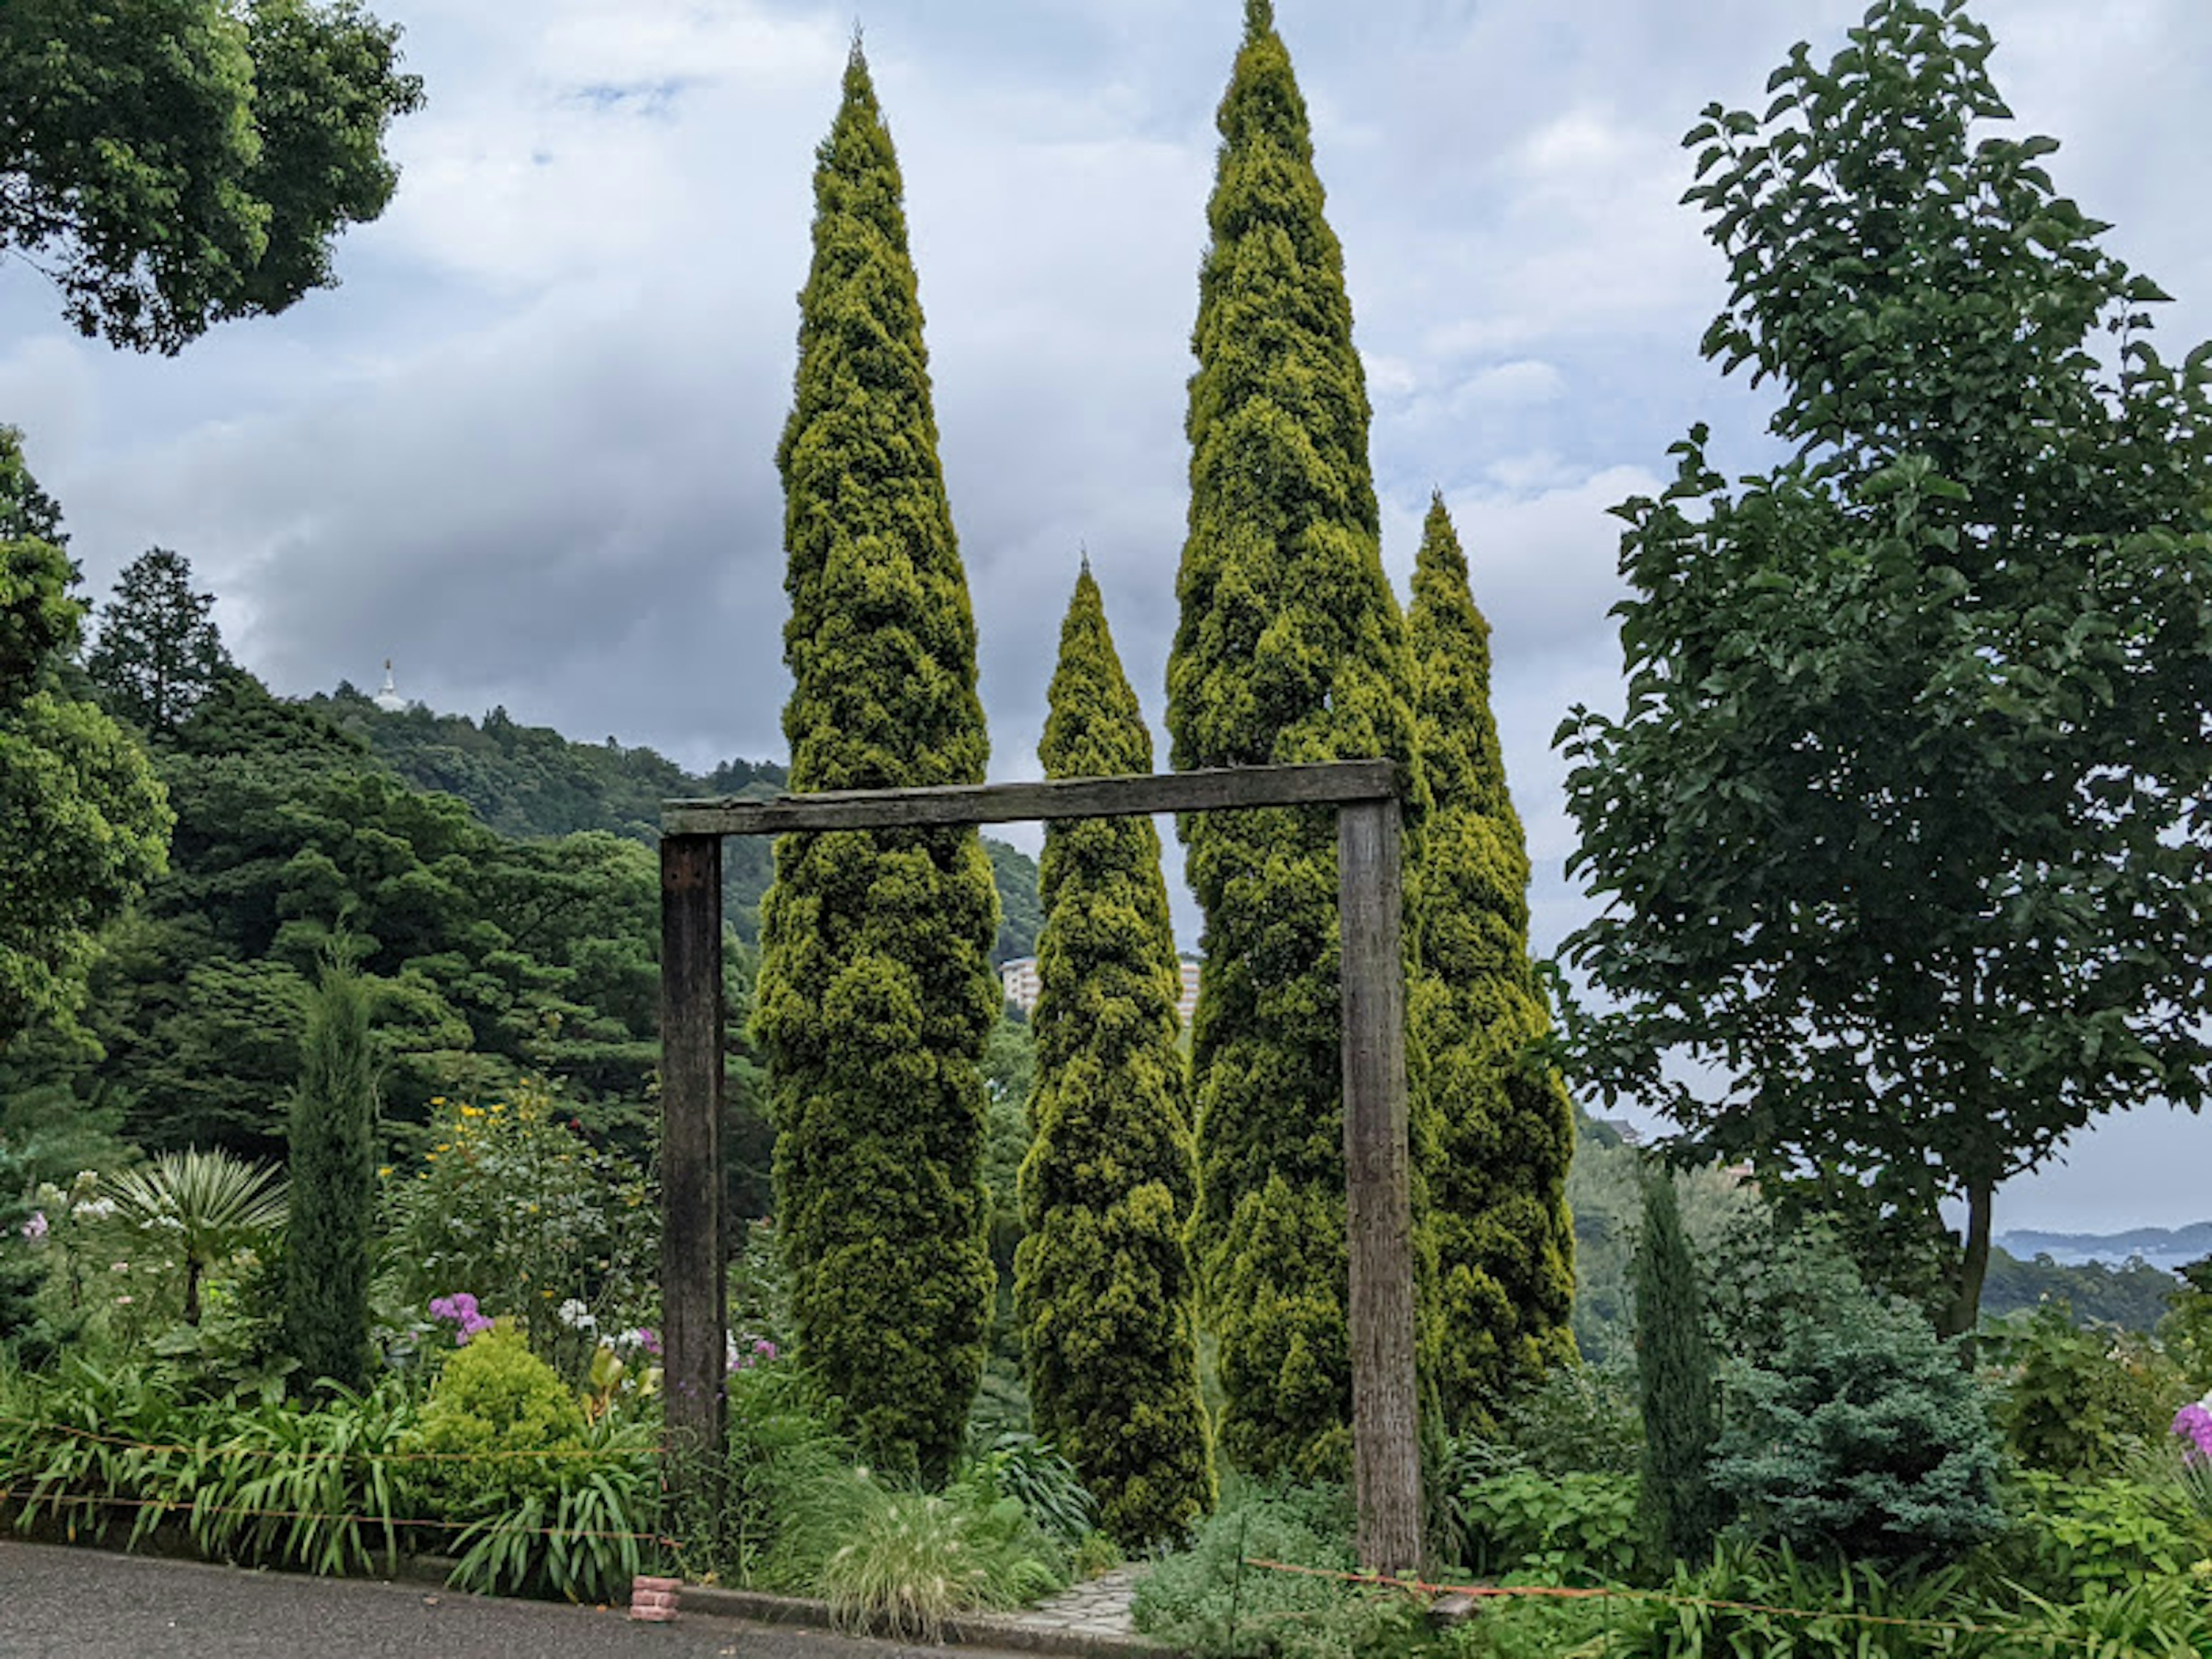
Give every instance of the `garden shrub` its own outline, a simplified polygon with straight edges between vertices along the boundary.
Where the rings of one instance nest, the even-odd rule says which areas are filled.
[[[2093,1589],[2118,1591],[2144,1580],[2186,1575],[2212,1553],[2212,1522],[2200,1515],[2178,1484],[2118,1477],[2084,1482],[2032,1471],[2018,1485],[2018,1518],[1996,1553],[2008,1575],[2052,1601],[2076,1601]]]
[[[1018,1498],[994,1496],[987,1480],[955,1480],[941,1494],[884,1484],[863,1468],[842,1471],[851,1500],[840,1541],[822,1563],[814,1584],[841,1626],[890,1637],[937,1642],[945,1620],[963,1611],[1018,1607],[1065,1586],[1066,1557],[1035,1524]]]
[[[659,1209],[634,1164],[586,1140],[541,1087],[526,1086],[508,1099],[483,1104],[435,1099],[428,1142],[417,1169],[386,1174],[390,1241],[384,1297],[403,1322],[419,1320],[430,1298],[468,1292],[487,1315],[516,1318],[535,1352],[578,1382],[597,1344],[596,1330],[644,1322],[658,1274]],[[584,1314],[563,1322],[557,1310],[580,1304]]]
[[[1802,1233],[1775,1238],[1768,1265],[1741,1292],[1745,1348],[1727,1372],[1723,1425],[1710,1470],[1716,1490],[1735,1503],[1747,1534],[1815,1553],[1836,1551],[1878,1563],[1922,1556],[1953,1559],[2002,1529],[1996,1486],[2001,1453],[1987,1391],[1963,1368],[1955,1345],[1942,1341],[1915,1308],[1872,1293],[1828,1239]]]
[[[1162,1559],[1138,1585],[1133,1609],[1139,1631],[1175,1650],[1213,1659],[1255,1659],[1259,1656],[1282,1656],[1284,1659],[1334,1659],[1373,1649],[1400,1650],[1411,1639],[1419,1624],[1419,1605],[1401,1592],[1355,1588],[1326,1577],[1282,1573],[1239,1564],[1259,1559],[1341,1572],[1354,1570],[1353,1517],[1344,1489],[1334,1486],[1268,1486],[1231,1481],[1216,1513],[1200,1526],[1188,1549]]]
[[[1644,1436],[1634,1368],[1631,1364],[1595,1365],[1577,1364],[1556,1367],[1506,1409],[1503,1420],[1505,1443],[1527,1466],[1553,1474],[1584,1473],[1634,1476],[1640,1468]]]
[[[558,1461],[581,1452],[586,1421],[580,1402],[550,1366],[531,1352],[519,1330],[508,1325],[477,1335],[447,1359],[403,1448],[422,1460],[410,1466],[409,1484],[434,1512],[445,1517],[472,1519],[513,1507],[527,1497],[553,1489]]]
[[[1704,1557],[1725,1516],[1709,1479],[1708,1464],[1718,1431],[1717,1358],[1708,1332],[1699,1281],[1682,1226],[1673,1176],[1662,1164],[1645,1172],[1644,1218],[1634,1255],[1635,1340],[1644,1445],[1640,1486],[1643,1541],[1655,1564]]]
[[[2075,1326],[2063,1304],[2049,1304],[1988,1323],[1984,1348],[2006,1381],[1998,1413],[2011,1450],[2026,1468],[2062,1474],[2105,1474],[2122,1469],[2132,1455],[2165,1438],[2183,1384],[2179,1369],[2138,1336]]]
[[[1495,1575],[1528,1575],[1552,1582],[1587,1584],[1626,1580],[1638,1559],[1640,1528],[1637,1480],[1632,1476],[1583,1473],[1552,1475],[1525,1468],[1480,1480],[1462,1490],[1458,1498],[1459,1519],[1477,1571]]]

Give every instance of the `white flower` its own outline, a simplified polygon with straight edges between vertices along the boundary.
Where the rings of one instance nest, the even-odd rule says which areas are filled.
[[[589,1332],[596,1330],[596,1319],[589,1311],[586,1304],[580,1299],[572,1297],[563,1302],[556,1310],[556,1316],[563,1324],[580,1331]]]

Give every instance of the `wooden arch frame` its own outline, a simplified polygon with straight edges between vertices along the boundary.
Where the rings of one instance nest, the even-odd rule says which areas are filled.
[[[933,827],[1292,806],[1334,806],[1339,830],[1344,1118],[1358,1556],[1366,1566],[1390,1572],[1419,1567],[1421,1523],[1401,921],[1401,818],[1398,773],[1390,761],[1370,760],[1024,783],[817,793],[764,801],[668,801],[662,811],[662,1116],[664,1401],[672,1452],[720,1447],[724,1433],[726,1324],[720,1149],[723,1059],[720,843],[724,836]],[[711,1499],[705,1459],[678,1456],[670,1474]]]

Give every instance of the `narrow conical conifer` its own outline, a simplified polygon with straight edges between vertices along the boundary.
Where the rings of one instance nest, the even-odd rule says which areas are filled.
[[[1672,1176],[1662,1165],[1645,1170],[1642,1182],[1643,1218],[1634,1258],[1635,1339],[1644,1434],[1639,1502],[1647,1547],[1655,1572],[1663,1575],[1678,1561],[1697,1561],[1709,1549],[1722,1517],[1707,1469],[1719,1430],[1716,1409],[1716,1363],[1707,1331],[1702,1296],[1680,1217]]]
[[[1192,501],[1179,580],[1180,620],[1169,667],[1169,721],[1177,769],[1387,757],[1413,763],[1409,661],[1402,618],[1380,564],[1377,509],[1368,458],[1369,407],[1337,240],[1326,222],[1304,101],[1266,0],[1249,0],[1243,40],[1216,120],[1221,137],[1194,342],[1198,367],[1189,386]],[[1207,1317],[1218,1337],[1224,1450],[1246,1470],[1341,1476],[1349,1469],[1350,1368],[1347,1334],[1335,833],[1331,812],[1276,811],[1188,817],[1182,825],[1188,876],[1206,915],[1205,957],[1192,1055],[1202,1183],[1196,1235]],[[1408,821],[1418,824],[1421,788],[1416,775]]]
[[[799,1348],[844,1404],[848,1426],[877,1466],[939,1477],[957,1454],[983,1360],[993,1285],[984,1184],[985,1098],[978,1063],[1003,997],[988,960],[998,920],[989,863],[973,830],[792,835],[778,843],[775,880],[764,901],[755,1030],[771,1062],[779,1231],[791,1269]],[[854,46],[833,130],[817,151],[812,266],[803,292],[794,404],[778,454],[787,497],[790,787],[802,791],[981,781],[988,750],[976,679],[975,627],[941,471],[915,276],[908,252],[900,171],[859,44]]]
[[[308,1386],[325,1378],[356,1389],[365,1382],[370,1354],[369,1281],[373,1240],[375,1082],[368,992],[359,975],[342,962],[326,965],[307,998],[301,1072],[289,1119],[290,1193],[283,1334],[287,1352],[298,1362],[297,1382]]]
[[[1436,1386],[1454,1428],[1481,1427],[1492,1409],[1553,1364],[1571,1359],[1572,1233],[1565,1188],[1574,1138],[1571,1105],[1557,1073],[1528,1059],[1529,1045],[1548,1030],[1548,1014],[1528,954],[1529,865],[1522,827],[1509,794],[1491,696],[1490,627],[1472,598],[1467,562],[1441,496],[1432,499],[1415,568],[1410,615],[1420,749],[1431,798],[1421,867],[1425,969],[1411,1000],[1434,1119],[1427,1225],[1436,1259]]]
[[[1016,1296],[1036,1426],[1059,1443],[1099,1502],[1102,1528],[1127,1550],[1182,1534],[1212,1505],[1208,1425],[1199,1385],[1195,1291],[1184,1237],[1197,1190],[1195,1156],[1175,1010],[1180,982],[1158,835],[1149,818],[1120,817],[1048,824],[1040,874],[1045,919],[1038,941],[1037,1081],[1030,1105],[1034,1140],[1019,1179],[1026,1234],[1017,1253]],[[1085,565],[1064,623],[1040,757],[1049,778],[1149,774],[1153,745],[1110,637],[1098,589]]]

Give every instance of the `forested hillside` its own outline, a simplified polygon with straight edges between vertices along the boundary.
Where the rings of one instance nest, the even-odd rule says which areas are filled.
[[[661,801],[671,798],[732,796],[766,799],[783,791],[787,769],[778,762],[732,759],[702,775],[691,774],[649,747],[625,747],[611,736],[601,744],[573,741],[549,727],[523,725],[496,707],[478,721],[464,715],[434,714],[419,703],[391,714],[348,682],[334,693],[309,699],[307,704],[356,738],[403,780],[418,789],[446,793],[465,801],[483,823],[512,838],[549,837],[599,830],[649,844],[656,841]],[[1000,898],[1002,924],[993,957],[995,963],[1031,954],[1040,921],[1035,862],[1018,848],[986,838]],[[773,872],[772,843],[763,838],[736,837],[724,842],[726,917],[748,945],[757,944],[758,904]]]
[[[737,760],[696,776],[649,749],[577,743],[495,711],[481,722],[415,708],[389,714],[349,687],[299,703],[274,696],[251,674],[226,665],[172,731],[149,734],[153,760],[178,818],[167,872],[102,936],[81,1036],[52,1024],[29,1030],[0,1058],[0,1129],[57,1176],[96,1163],[117,1139],[150,1149],[214,1145],[252,1156],[280,1155],[306,993],[326,952],[350,955],[370,981],[382,1064],[380,1121],[389,1153],[409,1148],[437,1098],[488,1099],[532,1075],[550,1080],[582,1127],[641,1154],[648,1138],[657,1051],[659,889],[653,846],[661,799],[676,795],[774,794],[784,781],[780,765]],[[738,838],[728,843],[732,1196],[742,1214],[767,1209],[768,1135],[755,1093],[758,1077],[744,1032],[757,901],[769,875],[770,843]],[[1035,862],[1000,843],[991,849],[1008,923],[999,943],[1008,956],[1032,948],[1036,921]]]

